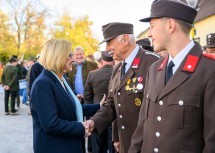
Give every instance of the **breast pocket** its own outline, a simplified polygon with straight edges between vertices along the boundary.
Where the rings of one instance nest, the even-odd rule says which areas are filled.
[[[166,115],[167,119],[167,123],[173,126],[176,126],[176,128],[195,128],[197,125],[198,114],[200,105],[200,96],[184,95],[173,95],[169,97],[168,98]]]
[[[155,113],[155,109],[156,101],[158,96],[158,92],[154,91],[147,91],[145,96],[144,98],[145,100],[143,106],[144,104],[144,119],[149,119],[153,122],[154,117]]]

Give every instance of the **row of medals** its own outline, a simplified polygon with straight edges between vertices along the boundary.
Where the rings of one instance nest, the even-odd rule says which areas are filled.
[[[135,78],[129,79],[127,82],[127,86],[126,84],[125,90],[130,91],[132,90],[135,94],[136,92],[137,94],[138,90],[142,90],[143,88],[143,84],[141,83],[143,79],[143,77],[137,77],[139,78]],[[136,106],[140,106],[141,104],[141,100],[139,98],[135,98],[135,100],[134,101]],[[131,80],[133,83],[133,87],[130,87]],[[138,80],[138,82],[136,86],[135,85]]]

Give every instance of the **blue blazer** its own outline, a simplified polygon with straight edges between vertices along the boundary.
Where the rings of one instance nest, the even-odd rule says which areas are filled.
[[[84,126],[79,122],[77,122],[75,111],[75,106],[74,102],[62,86],[58,79],[49,71],[43,70],[42,72],[34,82],[32,87],[31,96],[31,110],[33,121],[33,143],[34,153],[82,153],[81,139],[83,139],[85,132]],[[82,105],[84,116],[91,116],[100,108],[99,103],[95,105]]]

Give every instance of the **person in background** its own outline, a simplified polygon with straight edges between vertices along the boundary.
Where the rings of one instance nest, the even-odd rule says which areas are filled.
[[[38,62],[39,58],[40,58],[40,54],[38,54],[36,59],[37,61],[37,62],[32,63],[30,66],[27,77],[26,76],[28,83],[28,92],[30,95],[31,89],[31,88],[35,79],[39,76],[43,69],[42,65]]]
[[[154,52],[153,46],[151,46],[151,42],[150,42],[149,38],[143,38],[145,39],[141,39],[137,41],[136,41],[138,45],[139,45],[144,49],[148,50],[152,52]],[[162,57],[166,57],[168,54],[169,53],[165,50],[157,52],[156,53]]]
[[[0,61],[0,83],[1,85],[1,80],[3,72],[4,67],[4,63]]]
[[[28,91],[27,87],[23,89],[19,89],[21,90],[22,102],[22,104],[28,105],[27,100],[28,102]],[[23,62],[23,71],[22,69],[23,74],[22,75],[22,79],[25,79],[26,80],[27,73],[29,68],[28,66],[28,62],[29,61],[25,60]]]
[[[6,69],[3,70],[2,79],[2,85],[5,91],[5,95],[4,99],[5,105],[5,115],[10,115],[8,114],[15,115],[19,115],[18,111],[16,110],[15,109],[15,101],[17,94],[17,90],[19,89],[18,84],[17,77],[18,79],[18,70],[16,66],[17,66],[17,58],[13,57],[11,57],[9,61],[10,64],[4,68]],[[11,94],[11,112],[9,112],[8,103],[9,105],[9,98]]]
[[[98,102],[102,100],[104,94],[107,95],[108,93],[108,88],[113,69],[114,61],[112,57],[108,52],[104,51],[101,52],[101,56],[100,63],[101,61],[101,66],[99,69],[89,72],[86,82],[84,90],[84,103],[89,104],[93,104],[94,102]],[[115,151],[114,147],[112,143],[112,125],[110,124],[108,128],[100,135],[98,135],[97,131],[94,131],[91,136],[92,146],[92,153],[107,153],[107,151],[110,153],[115,153]]]
[[[198,11],[181,1],[163,0],[152,2],[150,17],[144,18],[139,21],[144,22],[150,22],[150,29],[148,35],[152,40],[155,52],[166,50],[169,55],[152,64],[148,71],[144,93],[144,97],[139,116],[138,125],[131,139],[131,146],[128,153],[200,153],[215,153],[215,122],[214,118],[215,106],[215,60],[205,56],[200,45],[192,40],[190,40],[190,31]]]
[[[145,38],[141,39],[135,42],[142,47],[142,48],[147,50],[150,51],[154,52],[152,45],[151,47],[151,43],[149,39],[150,38]]]
[[[101,61],[100,63],[101,57],[101,51],[96,51],[96,53],[95,51],[93,55],[95,60],[94,60],[97,64],[98,68],[101,68]]]
[[[78,97],[83,104],[83,102],[84,87],[87,77],[88,73],[92,70],[94,70],[98,68],[97,64],[94,62],[89,61],[85,60],[85,58],[84,49],[80,46],[76,46],[73,52],[74,56],[74,64],[73,62],[72,67],[73,71],[68,72],[68,78],[69,78],[72,89],[74,89],[75,92]]]
[[[33,122],[33,145],[34,153],[73,153],[83,153],[82,147],[81,140],[84,136],[88,136],[87,133],[88,128],[83,121],[83,115],[91,116],[100,108],[100,104],[82,105],[74,94],[69,85],[64,77],[64,74],[72,70],[72,61],[71,46],[71,42],[63,39],[51,39],[43,46],[39,60],[39,62],[44,69],[43,70],[33,83],[30,94],[31,102],[30,104]]]
[[[86,122],[89,126],[91,131],[95,128],[100,135],[116,118],[117,124],[113,126],[113,139],[115,148],[118,152],[123,153],[127,153],[128,149],[130,145],[130,140],[133,133],[137,125],[137,121],[139,113],[140,107],[142,103],[144,84],[145,86],[145,80],[149,66],[157,60],[159,56],[153,53],[147,51],[140,47],[136,44],[135,37],[133,33],[133,25],[129,23],[112,22],[102,26],[104,40],[100,43],[106,42],[106,51],[113,56],[114,60],[122,61],[114,68],[110,82],[107,103],[91,118]]]
[[[18,61],[16,66],[18,70],[17,84],[19,84],[19,80],[23,79],[22,78],[23,71],[22,73],[23,67],[20,60],[19,60],[17,55],[12,55],[11,58],[16,58],[17,60]],[[16,95],[16,103],[18,110],[20,107],[20,93],[19,95],[20,91],[18,87]]]
[[[213,57],[215,60],[215,33],[210,33],[212,34],[208,34],[206,37],[206,44],[207,45],[203,46],[204,50],[207,54],[205,55]]]
[[[89,61],[94,62],[94,56],[90,54],[91,55],[86,56],[86,60]]]
[[[39,76],[43,69],[42,65],[40,64],[39,64],[38,60],[40,56],[40,54],[37,54],[36,58],[37,62],[30,63],[28,72],[26,77],[28,89],[28,94],[30,98],[30,96],[31,88],[35,79]],[[29,110],[28,115],[31,115],[31,113]],[[31,100],[29,97],[29,102],[30,104]]]

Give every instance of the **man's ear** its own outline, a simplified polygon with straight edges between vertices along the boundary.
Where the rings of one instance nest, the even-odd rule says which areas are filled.
[[[169,19],[167,22],[168,29],[169,33],[173,33],[175,31],[176,25],[176,21],[173,19]]]
[[[129,42],[129,38],[128,34],[124,34],[126,35],[123,35],[123,42],[127,44]]]

